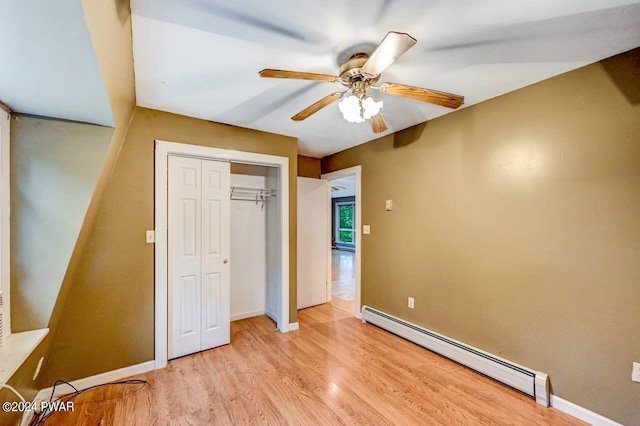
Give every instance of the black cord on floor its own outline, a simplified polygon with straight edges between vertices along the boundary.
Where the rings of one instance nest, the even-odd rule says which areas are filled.
[[[118,381],[95,385],[84,389],[79,390],[70,383],[61,379],[59,379],[54,382],[51,395],[49,399],[48,404],[45,410],[34,416],[34,417],[30,423],[31,426],[40,426],[46,418],[56,411],[52,410],[54,403],[59,401],[66,402],[64,403],[71,401],[79,395],[87,391],[100,387],[112,385],[129,385],[140,384],[144,385],[148,381],[137,379],[133,379]],[[65,384],[71,387],[75,392],[71,394],[65,395],[55,399],[53,399],[56,387],[58,384]],[[62,398],[67,398],[63,401]]]

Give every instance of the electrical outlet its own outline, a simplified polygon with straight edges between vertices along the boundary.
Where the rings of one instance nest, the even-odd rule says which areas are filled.
[[[386,200],[385,207],[386,211],[391,211],[392,209],[392,200]]]
[[[146,243],[150,244],[155,243],[155,231],[153,230],[147,230],[146,233]]]
[[[363,234],[370,234],[370,225],[363,225]]]
[[[639,382],[640,382],[640,362],[633,362],[632,373],[632,381]]]
[[[414,309],[415,305],[415,301],[413,297],[408,297],[408,308],[413,309]]]

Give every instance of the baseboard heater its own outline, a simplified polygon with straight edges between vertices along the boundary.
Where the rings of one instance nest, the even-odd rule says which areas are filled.
[[[549,407],[549,391],[547,374],[532,370],[442,335],[388,314],[365,305],[361,309],[362,320],[377,326],[399,336],[479,372],[531,396],[535,398],[537,403],[546,407]]]

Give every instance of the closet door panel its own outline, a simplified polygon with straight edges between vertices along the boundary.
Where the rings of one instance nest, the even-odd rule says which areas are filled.
[[[201,306],[200,302],[201,286],[201,176],[201,160],[178,157],[169,157],[168,206],[168,223],[169,227],[168,242],[168,275],[169,279],[168,318],[169,322],[168,337],[168,348],[169,358],[174,358],[201,350]]]
[[[179,287],[180,298],[177,305],[181,307],[180,311],[179,332],[178,336],[181,338],[186,338],[198,335],[199,325],[199,318],[197,318],[199,297],[197,289],[197,277],[193,276],[182,276],[178,285]]]
[[[220,274],[214,273],[206,275],[203,284],[203,328],[205,333],[213,332],[221,327],[221,317],[220,313],[219,302],[221,299],[221,283]]]
[[[202,297],[202,350],[230,343],[230,267],[229,263],[230,245],[230,163],[202,160],[202,178],[203,182],[202,193],[203,212],[202,221],[203,250],[202,275],[204,277]]]
[[[174,358],[229,343],[230,339],[229,261],[230,243],[230,163],[170,156],[169,161],[168,201],[169,285],[169,325],[168,346],[169,358]]]

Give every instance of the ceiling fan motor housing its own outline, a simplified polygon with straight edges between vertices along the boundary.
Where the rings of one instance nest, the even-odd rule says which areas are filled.
[[[345,86],[350,88],[355,86],[359,83],[363,83],[365,87],[378,81],[380,76],[377,75],[371,78],[360,73],[362,68],[369,58],[369,55],[364,53],[360,53],[354,55],[341,66],[338,81]]]

